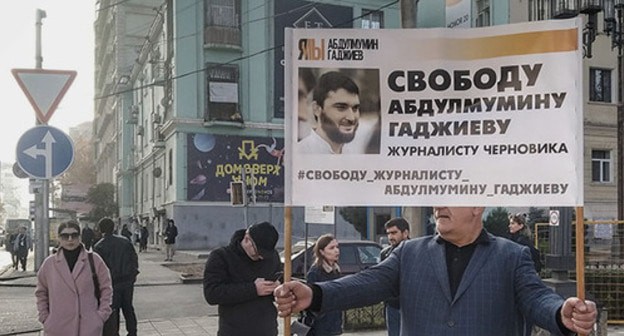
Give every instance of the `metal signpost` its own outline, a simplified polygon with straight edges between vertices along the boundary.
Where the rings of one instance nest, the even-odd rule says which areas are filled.
[[[43,201],[35,206],[36,225],[39,221],[35,228],[36,236],[35,266],[37,270],[48,254],[49,246],[49,231],[48,218],[49,208],[47,190],[49,180],[63,174],[71,165],[74,158],[74,146],[72,140],[64,132],[51,126],[41,125],[30,129],[21,136],[17,144],[16,153],[17,163],[22,170],[31,177],[37,180],[43,181],[41,190],[35,190],[35,194],[41,194]]]
[[[73,144],[67,135],[55,128],[43,126],[43,128],[36,127],[26,132],[20,139],[16,150],[18,165],[25,173],[41,183],[41,187],[34,188],[35,202],[35,270],[37,272],[49,252],[49,180],[63,173],[71,164],[73,160]],[[37,9],[36,14],[36,69],[12,69],[12,74],[36,113],[36,125],[46,125],[77,75],[76,71],[66,70],[54,70],[42,69],[41,34],[42,20],[47,17],[45,10]],[[15,165],[14,171],[19,171]]]

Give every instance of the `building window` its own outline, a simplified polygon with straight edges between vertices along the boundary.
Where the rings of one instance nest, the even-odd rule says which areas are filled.
[[[207,64],[207,76],[206,80],[207,84],[206,98],[207,96],[206,112],[204,117],[206,121],[229,121],[242,122],[242,117],[239,111],[239,88],[238,84],[239,76],[238,66],[227,66],[216,64]]]
[[[383,28],[383,12],[373,10],[363,9],[362,11],[361,28],[366,29],[378,29]]]
[[[550,9],[550,3],[546,1],[540,0],[529,0],[529,21],[534,21],[545,20],[551,18]]]
[[[610,151],[606,150],[592,150],[592,182],[606,183],[611,182],[611,158]]]
[[[589,83],[590,87],[589,90],[590,101],[603,102],[611,102],[611,70],[595,68],[590,68],[590,79]]]
[[[205,44],[232,45],[237,46],[241,46],[240,18],[241,4],[241,0],[205,0],[205,25],[204,38]]]
[[[476,9],[477,13],[475,26],[477,27],[481,27],[490,26],[490,1],[488,0],[477,0],[476,3]]]

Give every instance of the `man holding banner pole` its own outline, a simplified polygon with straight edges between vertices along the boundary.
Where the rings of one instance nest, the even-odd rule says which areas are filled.
[[[286,282],[274,291],[279,316],[286,316],[305,310],[315,313],[366,306],[382,301],[388,297],[399,296],[401,313],[401,335],[523,335],[525,319],[549,331],[554,335],[568,335],[572,333],[590,334],[596,321],[597,312],[595,303],[574,297],[564,299],[542,283],[541,279],[533,270],[533,264],[528,249],[505,239],[493,236],[484,229],[482,219],[484,207],[434,207],[437,235],[417,238],[403,243],[383,262],[367,270],[337,280],[309,285],[299,282]]]

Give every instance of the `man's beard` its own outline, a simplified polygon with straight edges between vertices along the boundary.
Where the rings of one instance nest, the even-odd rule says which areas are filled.
[[[332,142],[337,143],[347,143],[351,142],[354,138],[359,124],[357,120],[351,121],[344,119],[341,122],[342,124],[346,124],[350,126],[354,126],[353,132],[349,133],[343,133],[339,128],[339,126],[327,117],[324,112],[321,112],[320,117],[321,123],[321,127],[327,136]]]

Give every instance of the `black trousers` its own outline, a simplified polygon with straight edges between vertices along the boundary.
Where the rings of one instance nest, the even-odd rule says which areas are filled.
[[[19,251],[15,254],[17,255],[17,259],[21,265],[22,270],[24,270],[25,271],[27,264],[28,250],[25,251],[27,252],[21,251]],[[18,263],[14,264],[17,265],[17,264]]]
[[[105,323],[103,333],[104,336],[119,336],[120,316],[120,309],[123,314],[125,320],[127,335],[130,336],[137,336],[137,320],[133,305],[133,297],[134,285],[123,288],[113,288],[113,300],[112,307],[113,313]]]
[[[16,252],[12,251],[11,253],[12,265],[14,269],[17,269],[18,267],[18,257]]]

